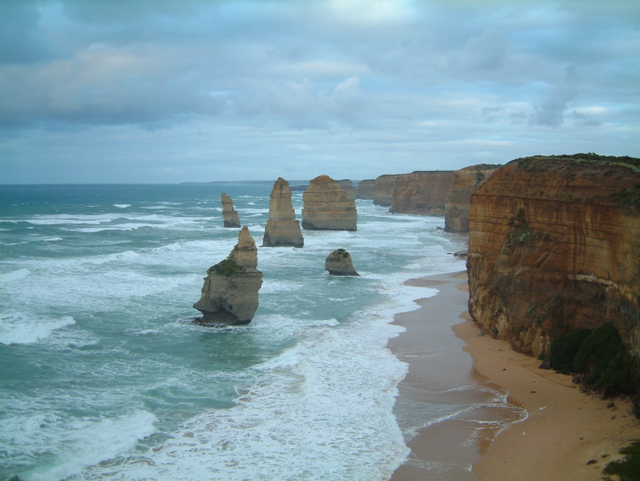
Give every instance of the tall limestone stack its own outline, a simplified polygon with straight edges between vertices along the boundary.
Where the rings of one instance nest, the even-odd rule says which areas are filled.
[[[238,213],[234,209],[233,202],[230,196],[225,193],[221,194],[221,199],[223,210],[222,212],[223,216],[223,222],[224,227],[239,227],[241,226],[239,217]]]
[[[312,180],[303,195],[304,206],[302,212],[302,228],[310,230],[338,230],[357,231],[357,212],[355,202],[339,185],[336,181],[325,175],[321,175]]]
[[[291,190],[287,181],[279,177],[274,184],[270,197],[269,212],[269,217],[266,226],[263,241],[263,247],[278,247],[283,246],[302,247],[304,242],[299,223],[295,218],[295,212],[292,205],[291,196]]]
[[[472,193],[479,187],[485,183],[490,177],[501,165],[478,164],[456,171],[448,192],[446,196],[445,207],[445,231],[464,233],[469,231],[469,213]]]
[[[192,306],[203,314],[202,318],[196,320],[197,323],[205,325],[231,325],[246,324],[251,321],[259,305],[258,292],[262,284],[263,274],[257,268],[257,249],[254,241],[245,225],[240,231],[237,244],[226,259],[208,269],[201,293],[201,299]]]
[[[375,181],[373,203],[376,205],[387,206],[391,206],[393,198],[393,191],[395,182],[397,175],[386,175],[378,176]]]
[[[395,213],[403,213],[439,216],[444,215],[444,211],[446,196],[455,171],[419,171],[408,174],[403,174],[396,176],[392,194],[392,203],[389,211]]]
[[[374,179],[365,179],[367,180],[362,180],[358,183],[357,192],[357,198],[362,199],[374,199],[375,192],[375,188],[376,180]]]
[[[356,199],[356,190],[353,184],[353,183],[354,182],[349,179],[342,179],[344,180],[339,180],[337,181],[340,187],[349,195],[351,199]]]
[[[640,160],[627,157],[605,157],[592,154],[577,154],[573,156],[538,156],[514,160],[496,171],[472,196],[469,224],[470,232],[468,266],[470,290],[469,311],[482,330],[510,343],[518,351],[536,356],[549,354],[552,340],[580,329],[595,329],[609,323],[618,331],[624,344],[637,361],[640,357]]]

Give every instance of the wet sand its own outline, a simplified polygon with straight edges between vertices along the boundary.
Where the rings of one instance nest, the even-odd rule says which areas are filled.
[[[620,457],[618,451],[631,440],[640,438],[640,422],[630,414],[630,403],[620,398],[605,401],[582,392],[573,385],[570,377],[538,368],[540,361],[514,352],[506,342],[479,335],[479,330],[467,314],[466,272],[435,276],[411,281],[411,285],[437,288],[440,292],[436,296],[417,301],[421,309],[397,315],[396,322],[408,330],[389,342],[389,348],[402,360],[409,363],[409,373],[399,385],[396,416],[401,427],[406,427],[408,414],[412,407],[416,408],[415,416],[420,417],[420,401],[428,404],[433,392],[434,370],[438,372],[435,382],[443,382],[442,377],[448,375],[456,377],[454,382],[464,382],[464,370],[470,381],[507,393],[509,403],[516,409],[524,409],[527,418],[503,430],[490,422],[483,430],[471,422],[449,419],[418,430],[408,444],[412,451],[406,462],[398,468],[391,479],[395,481],[441,480],[454,481],[478,480],[483,481],[521,480],[534,481],[596,481],[602,477],[602,470],[607,463]],[[456,356],[453,352],[439,359],[420,347],[426,343],[433,345],[433,318],[438,318],[460,344]],[[442,338],[440,343],[446,350],[456,350],[456,344]],[[467,351],[473,358],[461,356],[459,350]],[[478,395],[468,390],[468,396]]]

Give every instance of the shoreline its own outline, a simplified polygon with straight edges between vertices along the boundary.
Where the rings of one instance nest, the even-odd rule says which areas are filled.
[[[410,365],[407,375],[398,387],[397,405],[407,405],[418,397],[434,361],[429,355],[416,348],[428,333],[424,316],[439,318],[455,334],[454,338],[462,342],[460,349],[470,354],[468,375],[480,388],[486,386],[505,392],[509,405],[527,412],[525,420],[508,423],[506,428],[481,430],[468,441],[471,426],[452,419],[447,419],[417,430],[407,444],[411,451],[407,459],[393,474],[391,481],[413,481],[425,479],[496,481],[522,479],[529,481],[596,481],[602,479],[602,470],[610,461],[621,458],[618,451],[632,440],[640,438],[640,421],[631,414],[631,403],[622,398],[603,400],[580,391],[569,376],[538,368],[540,361],[513,351],[508,343],[483,335],[467,313],[468,289],[465,271],[409,280],[408,285],[438,288],[436,296],[417,300],[418,310],[395,315],[394,322],[405,327],[406,331],[390,341],[388,346],[395,355]],[[454,459],[456,466],[441,478],[437,471],[438,460],[445,463]],[[456,445],[466,439],[466,446]]]

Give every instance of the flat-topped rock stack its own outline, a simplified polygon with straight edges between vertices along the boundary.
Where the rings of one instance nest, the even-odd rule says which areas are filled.
[[[292,205],[289,183],[284,179],[279,177],[274,184],[270,197],[269,210],[269,217],[267,222],[263,239],[263,247],[279,247],[283,246],[298,247],[302,247],[304,243],[299,221],[295,219],[295,212]]]
[[[367,180],[362,180],[358,183],[357,192],[357,199],[374,199],[375,191],[375,187],[376,179],[365,179]]]
[[[469,215],[471,200],[471,196],[476,189],[485,183],[501,165],[480,164],[461,169],[455,172],[448,192],[447,192],[445,204],[445,231],[463,233],[469,231]]]
[[[302,228],[309,230],[338,230],[357,231],[357,213],[355,201],[339,186],[338,182],[325,175],[321,175],[312,180],[303,195],[304,206],[302,210]]]
[[[235,227],[239,228],[241,225],[238,213],[234,209],[233,201],[230,196],[225,193],[221,194],[223,222],[224,227],[234,228]]]
[[[344,180],[339,180],[337,181],[339,185],[350,197],[350,198],[355,200],[357,195],[356,190],[353,184],[353,183],[354,182],[349,179],[342,179]]]
[[[393,198],[393,191],[395,182],[397,175],[382,175],[377,177],[375,181],[373,203],[376,205],[387,206],[391,206]]]
[[[403,213],[438,216],[444,215],[446,196],[454,176],[454,171],[419,171],[408,174],[396,175],[392,193],[392,202],[389,211],[395,213]]]
[[[263,273],[257,269],[257,247],[246,226],[239,233],[238,242],[227,258],[208,269],[201,292],[201,299],[192,306],[203,314],[202,318],[195,320],[198,324],[215,326],[220,325],[231,325],[246,324],[251,321],[259,305],[259,299],[258,292],[262,284]]]

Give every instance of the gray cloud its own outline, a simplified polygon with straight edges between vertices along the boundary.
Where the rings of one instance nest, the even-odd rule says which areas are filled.
[[[593,152],[639,155],[637,143],[630,141],[639,130],[637,91],[640,73],[640,8],[628,0],[566,2],[540,1],[532,2],[379,0],[275,0],[267,2],[243,0],[146,0],[91,2],[80,0],[5,0],[0,3],[0,163],[12,164],[0,176],[0,182],[35,180],[37,163],[66,165],[88,158],[101,158],[100,177],[97,166],[66,170],[70,181],[99,181],[112,164],[115,173],[123,157],[136,164],[137,178],[174,181],[209,175],[270,175],[255,163],[313,178],[317,165],[338,166],[358,177],[388,170],[387,164],[401,170],[462,167],[476,161],[497,162],[553,148],[549,153]],[[212,160],[227,158],[242,170],[226,172]],[[122,150],[104,148],[111,140]],[[598,127],[598,137],[583,132]]]

